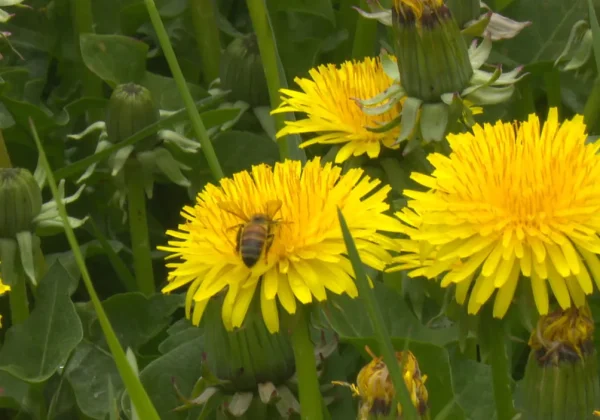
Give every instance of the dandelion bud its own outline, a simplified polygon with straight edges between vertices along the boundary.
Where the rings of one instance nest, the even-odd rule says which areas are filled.
[[[106,128],[109,142],[118,143],[125,140],[145,127],[158,121],[160,116],[158,107],[154,101],[150,92],[147,88],[133,83],[128,83],[117,86],[111,95],[107,111],[106,120]],[[136,149],[149,150],[153,148],[157,140],[156,134],[153,134],[136,144]]]
[[[230,43],[223,53],[220,68],[220,76],[222,87],[227,90],[230,90],[232,99],[239,100],[246,102],[252,106],[260,106],[269,104],[269,95],[267,82],[259,51],[257,39],[255,34],[251,34],[241,38],[236,38]]]
[[[568,418],[585,419],[591,418],[600,394],[600,386],[597,370],[597,356],[593,341],[594,322],[588,307],[582,307],[556,311],[539,319],[536,329],[532,333],[529,343],[531,349],[523,382],[522,407],[525,419],[538,420],[553,418],[558,419]]]
[[[408,96],[420,99],[424,102],[439,102],[442,94],[450,92],[461,92],[468,84],[474,72],[469,59],[468,47],[450,10],[442,0],[394,0],[392,11],[392,19],[395,38],[395,48],[401,83]]]
[[[42,203],[42,196],[41,191],[34,177],[27,169],[17,168],[2,168],[0,171],[0,238],[14,238],[17,233],[24,231],[31,231],[33,228],[33,222],[36,216],[41,213]]]

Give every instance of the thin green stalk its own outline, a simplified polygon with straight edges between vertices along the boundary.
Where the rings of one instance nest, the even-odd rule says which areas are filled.
[[[145,4],[153,26],[156,32],[158,39],[172,74],[189,115],[193,130],[200,143],[213,177],[218,180],[224,177],[223,172],[209,137],[196,106],[192,96],[187,86],[186,81],[179,65],[174,51],[165,28],[155,4],[153,0],[145,0]]]
[[[58,211],[62,219],[64,230],[82,278],[95,310],[109,348],[113,356],[116,365],[132,403],[135,407],[140,417],[146,420],[161,420],[138,377],[133,371],[119,342],[95,290],[82,253],[72,228],[69,223],[65,205],[59,194],[58,187],[51,168],[35,127],[33,120],[29,118],[30,128],[39,153],[41,162],[47,174],[47,181],[57,205]]]
[[[297,310],[295,322],[291,330],[291,339],[296,365],[296,369],[298,380],[298,386],[301,411],[300,415],[302,420],[318,420],[323,419],[322,406],[322,399],[316,366],[316,362],[314,354],[314,345],[311,340],[309,329],[309,315],[303,306],[299,306]]]
[[[395,399],[397,398],[403,410],[403,420],[414,420],[418,419],[418,413],[412,402],[403,378],[402,370],[396,358],[394,349],[381,312],[379,308],[373,291],[371,288],[357,249],[349,229],[342,213],[338,208],[338,216],[342,230],[348,256],[352,264],[355,273],[356,283],[359,293],[359,297],[365,302],[368,317],[371,321],[380,350],[391,377],[396,393]]]
[[[0,130],[0,168],[12,168],[12,165],[9,153],[8,152],[3,135],[2,130]]]
[[[377,34],[377,21],[371,19],[361,18],[357,20],[356,27],[356,31],[354,35],[354,41],[352,51],[352,58],[357,59],[362,59],[368,56],[374,56]],[[368,5],[366,0],[361,0],[360,7],[365,10],[368,10]]]
[[[486,317],[483,320],[490,351],[489,358],[491,364],[494,396],[496,406],[497,420],[511,420],[516,413],[513,400],[511,381],[511,369],[508,356],[507,337],[503,325],[503,321],[492,317],[491,311],[485,311],[483,316]]]
[[[217,26],[217,16],[214,6],[214,0],[189,0],[189,8],[195,33],[198,48],[201,60],[202,72],[205,82],[208,83],[219,77],[219,70],[221,55],[221,47],[219,34],[219,30]]]
[[[257,37],[261,59],[263,65],[268,86],[271,108],[276,109],[279,105],[281,101],[280,96],[280,89],[288,87],[284,70],[280,60],[274,35],[268,11],[264,0],[246,0],[253,27]],[[280,139],[278,142],[281,160],[288,158],[306,161],[305,153],[298,147],[300,140],[299,136],[295,135],[289,135],[284,139]],[[285,127],[286,114],[274,114],[273,117],[275,123],[276,131],[278,132]]]
[[[594,82],[592,89],[588,98],[585,105],[583,113],[584,117],[584,121],[587,125],[588,133],[592,131],[595,127],[598,121],[598,118],[600,114],[600,76]]]
[[[10,306],[12,325],[20,324],[28,318],[29,314],[29,305],[27,293],[26,277],[21,273],[15,277],[17,277],[15,282],[11,286],[10,292],[8,293]]]
[[[148,296],[155,292],[155,287],[152,263],[150,243],[146,210],[146,198],[144,186],[144,180],[140,165],[136,160],[132,160],[126,164],[125,172],[125,177],[127,188],[128,216],[132,250],[134,262],[134,269],[138,292],[139,291]]]
[[[94,33],[92,9],[91,0],[71,0],[71,8],[73,19],[73,24],[76,34],[76,38],[78,41],[81,34],[90,33]],[[87,67],[82,61],[79,65],[80,68],[79,73],[81,75],[82,83],[83,95],[87,97],[101,97],[103,96],[101,79],[90,70]],[[102,109],[90,109],[88,112],[88,123],[91,123],[102,120],[103,114]]]

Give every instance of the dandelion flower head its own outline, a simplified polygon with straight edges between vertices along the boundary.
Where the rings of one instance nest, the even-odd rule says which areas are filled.
[[[388,123],[399,116],[402,108],[402,101],[398,101],[391,109],[379,115],[369,115],[363,111],[357,100],[368,100],[378,95],[393,85],[393,79],[386,74],[380,58],[367,58],[362,61],[346,61],[338,67],[334,64],[322,65],[309,71],[310,78],[296,78],[295,81],[301,90],[282,89],[282,104],[272,113],[291,112],[305,113],[307,117],[296,121],[286,121],[286,126],[277,133],[278,138],[290,134],[317,133],[316,137],[302,143],[301,147],[317,144],[344,144],[336,155],[336,163],[343,162],[351,156],[359,156],[366,153],[370,158],[376,158],[380,153],[382,143],[386,148],[397,149],[396,141],[400,131],[400,126],[381,133],[368,130],[368,128],[376,128]]]
[[[534,113],[524,122],[475,125],[471,133],[451,134],[448,138],[452,151],[449,157],[435,153],[428,158],[435,169],[430,176],[414,172],[411,177],[428,191],[404,191],[409,200],[407,208],[396,214],[405,223],[407,238],[397,242],[402,250],[391,270],[410,269],[409,276],[441,277],[441,287],[456,284],[456,300],[462,304],[469,294],[468,312],[474,314],[496,292],[493,310],[494,317],[502,318],[508,310],[520,278],[530,284],[538,311],[543,315],[549,311],[549,289],[563,309],[586,305],[585,295],[593,292],[593,281],[600,288],[600,263],[597,256],[600,252],[600,168],[599,143],[586,144],[586,128],[581,115],[560,123],[557,110],[552,108],[544,125]]]
[[[380,270],[392,260],[389,251],[394,245],[394,241],[378,231],[398,232],[403,228],[398,220],[385,214],[389,207],[385,200],[390,189],[388,185],[377,189],[380,182],[363,175],[362,169],[353,169],[342,175],[340,168],[329,164],[321,165],[320,158],[309,161],[302,169],[301,162],[287,160],[272,167],[262,164],[222,180],[218,186],[209,184],[197,197],[196,204],[184,208],[182,212],[185,222],[178,229],[166,232],[173,238],[167,245],[158,248],[173,253],[167,258],[178,260],[167,264],[170,271],[165,293],[187,285],[186,314],[198,326],[208,300],[220,292],[226,292],[222,310],[222,316],[225,327],[231,330],[242,325],[250,304],[258,288],[263,319],[271,333],[279,330],[278,304],[289,313],[295,313],[297,305],[326,300],[328,292],[356,297],[358,293],[354,282],[351,264],[345,254],[346,249],[338,219],[338,207],[343,212],[364,264]],[[250,268],[244,263],[236,246],[239,226],[256,214],[264,214],[266,203],[277,202],[281,204],[273,218],[276,222],[272,229],[273,239],[267,252],[264,247],[259,261]],[[223,208],[223,202],[236,207],[239,216]]]

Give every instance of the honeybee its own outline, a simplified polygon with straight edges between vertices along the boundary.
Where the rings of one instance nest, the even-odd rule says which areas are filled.
[[[280,200],[271,200],[266,202],[265,209],[265,213],[261,213],[255,214],[248,218],[242,212],[237,205],[231,202],[225,202],[219,203],[219,207],[223,210],[231,214],[246,222],[232,227],[231,229],[238,228],[236,240],[236,252],[240,255],[243,262],[248,268],[252,268],[259,260],[264,250],[265,258],[274,240],[273,227],[281,221],[273,219],[283,204]]]

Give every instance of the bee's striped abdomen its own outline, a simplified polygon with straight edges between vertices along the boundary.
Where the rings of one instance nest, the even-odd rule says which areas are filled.
[[[256,264],[260,257],[265,246],[268,234],[267,227],[262,223],[248,223],[243,229],[240,240],[240,254],[245,265],[250,268]]]

